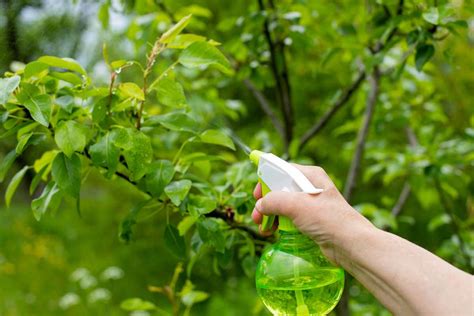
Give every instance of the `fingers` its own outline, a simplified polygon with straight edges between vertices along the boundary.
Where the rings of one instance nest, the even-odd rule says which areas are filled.
[[[296,211],[301,210],[307,208],[311,198],[308,194],[301,192],[270,192],[257,201],[255,208],[256,211],[262,215],[281,215],[293,218]],[[261,222],[261,219],[257,213],[254,218],[254,214],[252,217]]]
[[[253,221],[257,224],[261,224],[263,217],[264,216],[260,213],[259,213],[255,208],[252,212],[251,216]]]
[[[253,194],[254,196],[257,200],[261,198],[262,196],[262,190],[261,183],[257,183],[257,184],[254,190]]]
[[[252,218],[253,220],[259,227],[260,234],[264,236],[268,236],[272,234],[278,227],[278,218],[275,218],[275,220],[272,227],[269,231],[263,231],[262,228],[261,224],[263,219],[263,215],[260,213],[255,209],[254,209],[252,213]]]

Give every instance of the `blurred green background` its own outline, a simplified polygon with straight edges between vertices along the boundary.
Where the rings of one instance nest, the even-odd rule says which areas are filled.
[[[366,47],[384,34],[377,21],[386,9],[394,15],[399,1],[285,1],[275,1],[279,18],[270,28],[285,47],[294,107],[293,139],[299,139],[352,81],[360,65],[377,64],[386,69],[398,64],[408,46],[405,39],[411,30],[431,27],[420,15],[434,5],[449,6],[454,17],[467,21],[467,25],[452,32],[439,31],[432,40],[437,51],[421,72],[416,69],[413,51],[397,77],[390,75],[381,85],[381,92],[368,139],[360,178],[351,202],[377,225],[390,230],[426,248],[466,271],[472,269],[474,250],[473,222],[474,162],[474,16],[472,1],[405,1],[406,12],[413,19],[403,25],[395,36],[403,38],[386,51],[382,59],[371,58]],[[226,114],[233,130],[254,147],[285,154],[285,144],[261,110],[252,92],[242,82],[248,80],[269,99],[274,111],[278,112],[267,48],[262,30],[263,20],[257,1],[174,1],[0,0],[0,74],[44,55],[74,57],[88,70],[97,84],[109,82],[109,74],[102,57],[102,44],[107,43],[111,59],[135,59],[143,62],[151,42],[174,21],[189,13],[195,14],[189,30],[221,42],[220,50],[230,58],[237,71],[234,77],[190,78],[186,89],[203,112],[225,105],[232,109]],[[165,314],[171,310],[164,295],[148,291],[148,286],[162,286],[170,281],[178,261],[165,248],[162,237],[166,221],[164,213],[139,224],[132,244],[122,244],[117,236],[120,223],[132,207],[142,200],[141,193],[125,182],[107,180],[94,170],[82,187],[82,218],[74,211],[74,200],[66,200],[56,213],[37,222],[31,214],[27,184],[22,184],[9,209],[4,208],[3,198],[6,184],[0,186],[0,315],[127,315],[119,304],[129,297],[138,297],[154,302]],[[336,117],[300,151],[296,142],[291,148],[294,160],[324,166],[341,190],[354,152],[357,131],[362,120],[368,87],[363,85]],[[209,257],[195,263],[192,278],[197,288],[210,294],[210,298],[192,308],[192,315],[267,315],[257,296],[252,275],[246,275],[237,259],[217,274]],[[349,285],[352,313],[361,315],[389,313],[355,281]],[[399,215],[392,212],[406,183],[410,186],[410,193]],[[16,145],[14,137],[0,140],[0,158]],[[20,163],[34,160],[42,150],[29,150],[19,159]],[[410,146],[405,131],[406,124],[416,136],[418,145]],[[433,173],[441,182],[445,196],[436,190]],[[447,214],[443,196],[455,214]],[[126,75],[132,79],[137,75],[132,72]],[[236,159],[244,159],[243,155],[236,153]]]

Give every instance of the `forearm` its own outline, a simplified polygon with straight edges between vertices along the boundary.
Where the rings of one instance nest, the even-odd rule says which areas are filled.
[[[451,265],[427,251],[406,240],[394,235],[366,225],[361,225],[360,229],[354,229],[354,227],[338,237],[334,245],[338,263],[358,280],[385,306],[395,314],[400,315],[466,315],[473,315],[473,277]]]

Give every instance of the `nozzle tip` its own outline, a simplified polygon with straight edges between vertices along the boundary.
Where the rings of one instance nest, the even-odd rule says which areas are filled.
[[[262,151],[256,150],[252,150],[249,155],[249,159],[256,165],[258,165],[259,161],[260,158],[263,153]]]

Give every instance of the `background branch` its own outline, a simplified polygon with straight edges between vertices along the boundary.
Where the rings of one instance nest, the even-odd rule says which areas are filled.
[[[284,142],[286,154],[288,153],[289,145],[293,136],[293,108],[291,102],[290,91],[290,87],[284,51],[279,44],[280,51],[277,51],[277,45],[275,45],[270,32],[269,21],[269,15],[262,0],[258,0],[259,9],[266,14],[263,26],[263,31],[270,53],[270,64],[272,72],[276,85],[277,99],[280,104],[282,110],[285,135]],[[280,53],[283,66],[283,73],[281,74],[278,68],[277,56]],[[271,7],[275,8],[273,2],[269,2]]]
[[[262,92],[259,91],[255,86],[249,79],[244,79],[244,83],[247,88],[254,96],[257,100],[260,106],[264,112],[270,119],[275,128],[284,140],[285,134],[283,126],[280,120],[272,109],[267,99]]]
[[[346,88],[340,96],[323,115],[300,139],[300,151],[307,143],[307,142],[321,130],[322,130],[333,116],[349,101],[351,97],[354,93],[359,87],[365,78],[365,73],[362,69],[358,74],[356,78],[348,88]]]
[[[398,199],[391,211],[391,214],[395,217],[397,217],[400,213],[409,197],[411,192],[411,188],[409,183],[407,180],[404,184]]]
[[[392,215],[396,217],[400,214],[409,197],[411,193],[411,187],[408,180],[406,180],[403,186],[398,199],[391,211]],[[411,148],[414,148],[418,146],[418,141],[414,132],[410,126],[406,126],[405,130],[409,144]]]
[[[369,84],[370,86],[366,104],[366,108],[363,122],[360,128],[357,136],[356,147],[351,164],[345,184],[343,194],[347,201],[350,201],[353,190],[355,186],[359,171],[370,125],[379,93],[380,75],[378,68],[376,66],[372,73],[368,78]]]

